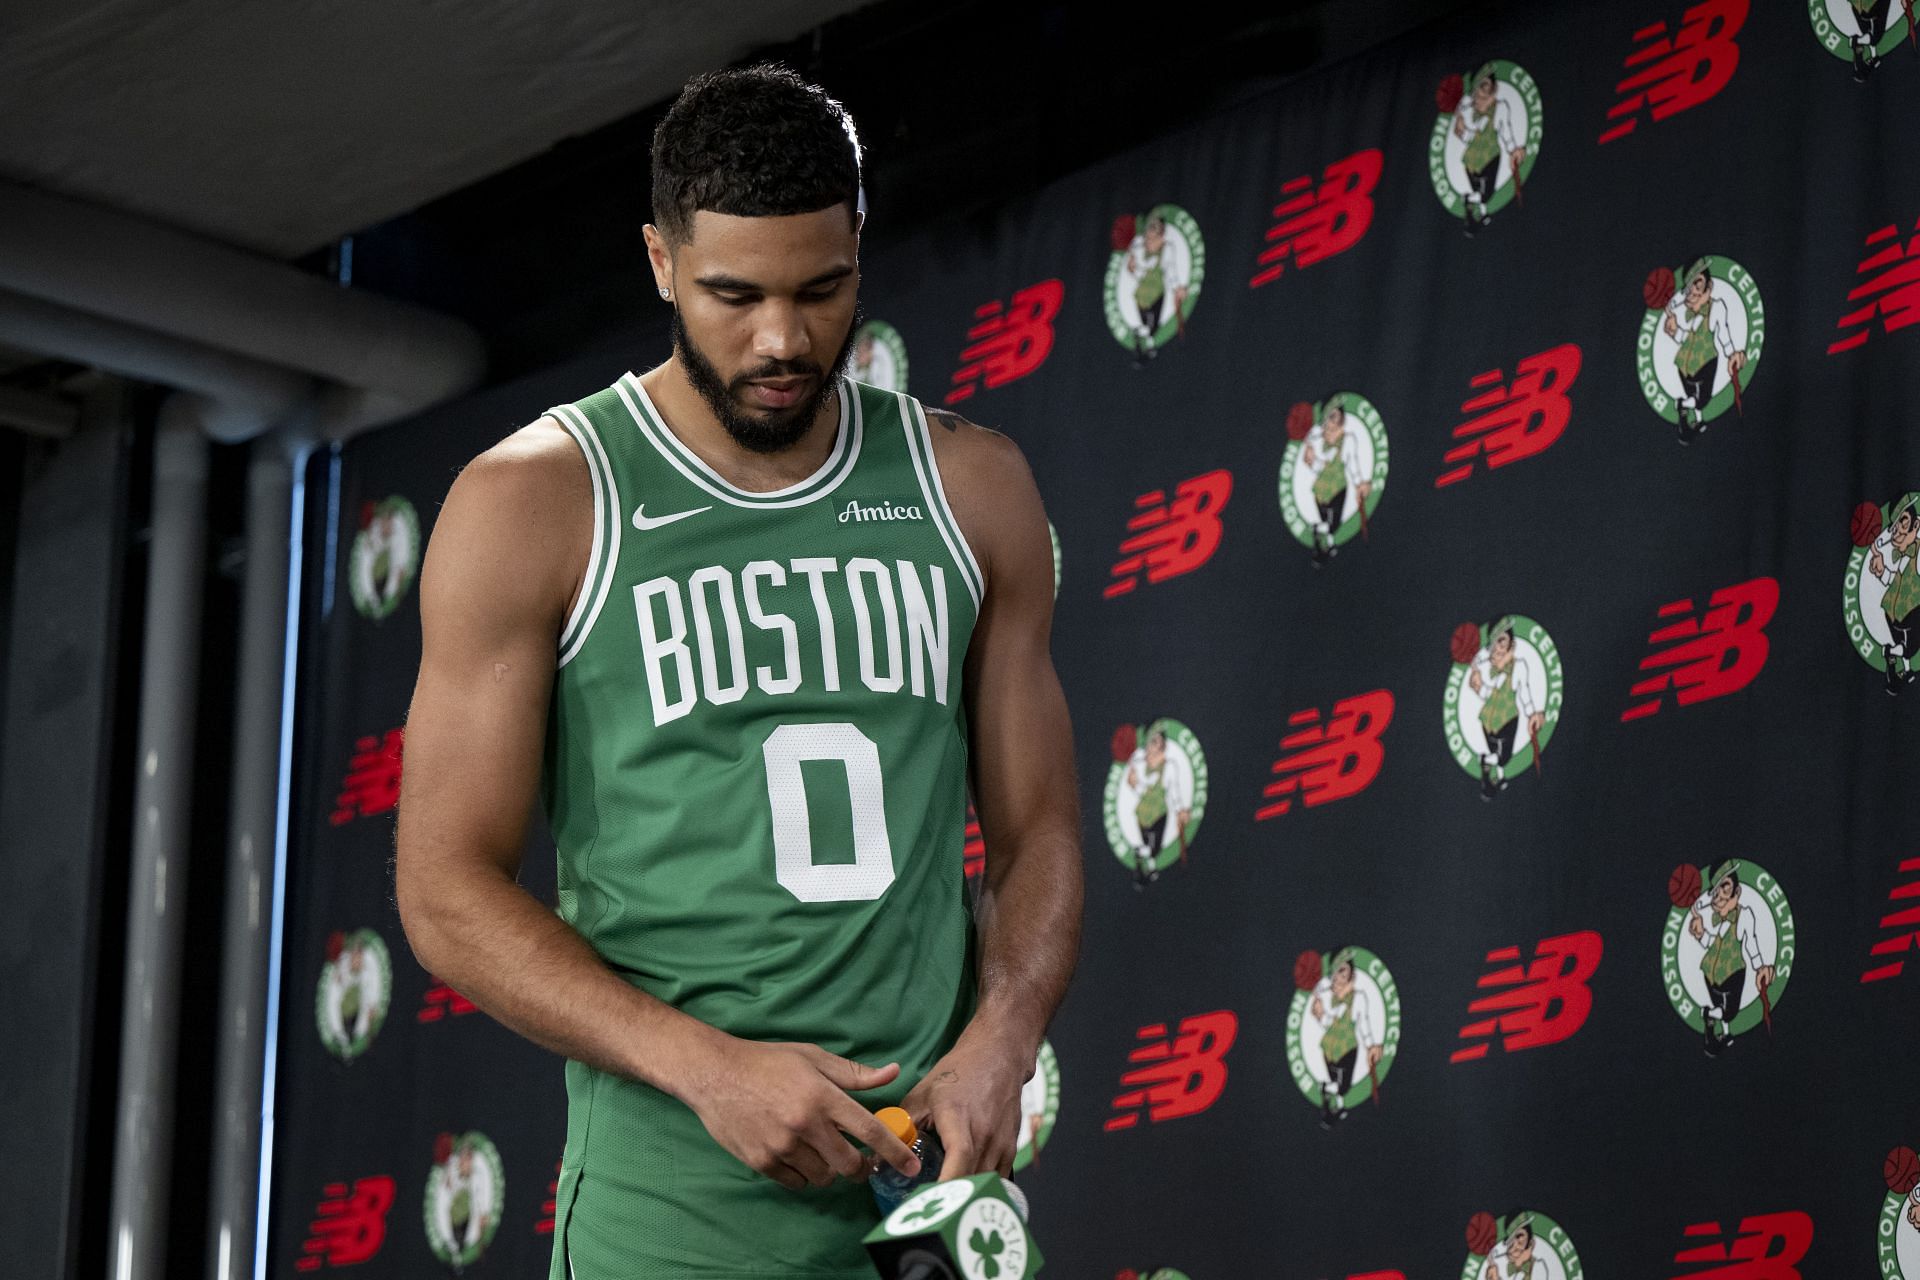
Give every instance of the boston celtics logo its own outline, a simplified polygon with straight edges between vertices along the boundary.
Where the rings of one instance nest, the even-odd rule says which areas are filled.
[[[1523,1210],[1498,1218],[1486,1212],[1473,1214],[1466,1231],[1469,1252],[1459,1280],[1582,1280],[1583,1270],[1570,1237],[1556,1222],[1537,1210]]]
[[[956,1225],[954,1237],[961,1275],[971,1280],[996,1280],[1021,1277],[1027,1271],[1029,1251],[1027,1233],[1019,1213],[1010,1203],[994,1198],[981,1198],[967,1206]]]
[[[1057,1057],[1049,1042],[1043,1040],[1038,1053],[1034,1074],[1022,1087],[1020,1104],[1022,1116],[1013,1168],[1017,1172],[1033,1163],[1051,1136],[1058,1116],[1060,1097],[1060,1073]]]
[[[316,989],[315,1016],[320,1038],[328,1050],[343,1061],[350,1062],[368,1049],[384,1023],[391,997],[391,969],[388,949],[378,932],[362,928],[350,932],[334,931],[327,940],[326,957]]]
[[[504,1171],[497,1149],[481,1132],[470,1131],[460,1135],[441,1133],[436,1142],[434,1162],[427,1181],[423,1214],[427,1238],[433,1253],[458,1271],[478,1260],[491,1242],[498,1226],[504,1195]]]
[[[895,1236],[917,1234],[927,1231],[956,1212],[972,1198],[976,1187],[972,1182],[964,1180],[949,1180],[928,1185],[897,1206],[881,1224],[886,1232]]]
[[[1143,1270],[1127,1268],[1116,1273],[1115,1280],[1191,1280],[1187,1274],[1176,1269],[1162,1267]]]
[[[1682,863],[1669,877],[1670,909],[1662,935],[1661,976],[1670,1004],[1687,1025],[1703,1035],[1705,1053],[1720,1056],[1738,1035],[1763,1024],[1770,1039],[1774,1030],[1774,1011],[1789,984],[1796,947],[1794,918],[1784,890],[1767,871],[1747,859],[1727,859],[1705,869]]]
[[[1879,1273],[1883,1280],[1920,1280],[1920,1157],[1912,1147],[1901,1145],[1890,1151],[1883,1162],[1883,1176],[1888,1190],[1879,1216],[1877,1249],[1879,1260]]]
[[[1287,1017],[1287,1059],[1291,1076],[1305,1098],[1321,1108],[1321,1127],[1329,1129],[1347,1117],[1350,1108],[1370,1098],[1377,1108],[1383,1101],[1383,1083],[1397,1055],[1401,1032],[1401,1004],[1397,985],[1382,961],[1367,949],[1349,946],[1323,955],[1315,950],[1302,953],[1295,962],[1293,976],[1295,991]]]
[[[1920,51],[1920,40],[1915,33],[1913,0],[1808,0],[1809,17],[1814,31],[1823,48],[1834,57],[1852,62],[1854,80],[1863,81],[1903,39]]]
[[[1453,667],[1444,693],[1446,741],[1450,751],[1463,770],[1481,779],[1483,800],[1505,790],[1512,778],[1530,769],[1540,774],[1544,752],[1557,726],[1564,698],[1563,670],[1557,647],[1543,625],[1514,613],[1482,625],[1464,621],[1454,631],[1450,646]]]
[[[1688,444],[1714,419],[1731,408],[1743,414],[1746,389],[1758,367],[1765,335],[1764,307],[1755,279],[1740,264],[1719,255],[1704,255],[1677,269],[1661,266],[1651,271],[1642,288],[1646,309],[1637,343],[1637,372],[1643,395],[1657,414],[1677,426],[1679,443]]]
[[[1524,209],[1526,183],[1530,181],[1543,135],[1542,100],[1536,81],[1521,67],[1501,58],[1483,63],[1467,77],[1455,73],[1442,81],[1435,95],[1439,112],[1429,143],[1429,173],[1438,198],[1451,213],[1463,219],[1468,237],[1490,223],[1493,214],[1515,200]]]
[[[1871,666],[1884,673],[1887,693],[1896,695],[1915,678],[1916,645],[1920,640],[1920,542],[1920,491],[1912,491],[1883,505],[1864,501],[1853,510],[1850,532],[1854,546],[1845,572],[1843,608],[1848,639],[1855,652]]]
[[[1136,364],[1146,364],[1162,346],[1184,333],[1198,300],[1204,276],[1205,250],[1199,228],[1188,213],[1174,204],[1157,204],[1142,214],[1123,214],[1113,223],[1110,258],[1104,288],[1106,321],[1115,338],[1135,355]]]
[[[904,340],[894,327],[882,321],[874,320],[863,324],[855,334],[846,372],[853,379],[888,391],[901,392],[906,391],[908,365]]]
[[[1207,794],[1207,767],[1198,739],[1179,721],[1163,718],[1142,726],[1124,725],[1112,736],[1112,763],[1104,794],[1105,827],[1114,855],[1135,874],[1136,888],[1156,879],[1166,867],[1185,860],[1203,817]]]
[[[378,620],[391,614],[414,580],[421,551],[420,529],[414,507],[406,498],[396,495],[377,502],[363,502],[359,529],[355,536],[350,551],[349,580],[355,607],[363,616]]]
[[[1297,402],[1290,411],[1285,425],[1289,442],[1283,452],[1279,474],[1279,500],[1282,516],[1294,537],[1311,550],[1316,568],[1325,563],[1350,539],[1369,536],[1371,519],[1382,497],[1388,468],[1388,441],[1381,415],[1367,399],[1353,392],[1339,392],[1317,403]]]

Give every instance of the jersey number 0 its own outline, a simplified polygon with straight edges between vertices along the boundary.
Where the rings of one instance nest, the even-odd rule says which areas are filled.
[[[869,901],[879,898],[893,882],[895,874],[886,823],[880,765],[876,744],[849,722],[782,724],[763,743],[777,881],[802,902]],[[850,791],[854,861],[816,865],[801,762],[823,760],[843,762]]]

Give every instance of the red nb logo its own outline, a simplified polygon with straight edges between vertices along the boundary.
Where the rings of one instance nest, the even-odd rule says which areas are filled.
[[[984,872],[985,854],[984,841],[975,808],[970,802],[967,806],[964,831],[963,860],[965,876],[970,880]]]
[[[1802,1280],[1797,1266],[1812,1242],[1813,1220],[1804,1212],[1790,1211],[1743,1217],[1731,1244],[1715,1242],[1682,1249],[1674,1256],[1677,1264],[1705,1263],[1711,1265],[1676,1273],[1675,1280],[1703,1280],[1706,1276],[1719,1280]],[[1702,1222],[1685,1227],[1687,1237],[1722,1236],[1718,1222]]]
[[[1110,569],[1113,580],[1104,588],[1104,597],[1110,599],[1134,590],[1143,567],[1151,584],[1201,568],[1218,547],[1224,532],[1220,514],[1232,492],[1232,473],[1219,469],[1180,482],[1170,504],[1159,489],[1135,499],[1136,514],[1126,524],[1131,533],[1118,547],[1122,558]]]
[[[364,736],[357,740],[345,779],[329,821],[333,825],[342,825],[358,817],[372,816],[393,810],[397,805],[400,788],[403,727],[387,730],[382,737]]]
[[[1324,725],[1318,710],[1311,708],[1291,714],[1288,723],[1296,728],[1279,742],[1284,753],[1270,768],[1276,779],[1262,789],[1268,802],[1256,811],[1256,821],[1277,817],[1289,811],[1297,794],[1305,807],[1313,807],[1355,795],[1366,788],[1379,773],[1385,754],[1378,738],[1393,718],[1394,700],[1390,691],[1382,689],[1338,701]]]
[[[1587,983],[1600,962],[1603,946],[1599,933],[1584,931],[1539,941],[1532,962],[1521,966],[1521,951],[1515,946],[1488,952],[1486,963],[1503,966],[1480,977],[1476,986],[1493,991],[1470,1002],[1469,1014],[1484,1016],[1462,1027],[1458,1036],[1463,1041],[1481,1040],[1453,1052],[1449,1060],[1458,1063],[1486,1057],[1493,1034],[1500,1033],[1506,1053],[1555,1044],[1572,1036],[1584,1023],[1591,1009],[1592,995]]]
[[[1616,122],[1598,137],[1601,145],[1633,133],[1643,109],[1649,109],[1657,122],[1711,99],[1727,84],[1739,64],[1740,52],[1734,39],[1746,21],[1750,0],[1708,0],[1687,10],[1678,31],[1669,40],[1664,21],[1637,30],[1632,37],[1638,46],[1624,61],[1632,73],[1615,87],[1621,98],[1608,112],[1608,119]]]
[[[1888,896],[1895,909],[1881,918],[1880,927],[1896,931],[1873,945],[1870,952],[1875,956],[1901,955],[1910,947],[1920,950],[1920,878],[1894,886]],[[1867,969],[1859,981],[1866,983],[1893,978],[1903,972],[1905,957]],[[1898,870],[1903,873],[1920,873],[1920,857],[1902,860]],[[1898,906],[1909,900],[1914,900],[1911,905]]]
[[[475,1012],[478,1007],[445,983],[436,979],[424,994],[422,1006],[417,1015],[417,1021],[424,1023],[437,1021],[446,1016],[461,1016]]]
[[[559,1175],[562,1165],[562,1161],[556,1161],[555,1165],[556,1175],[547,1188],[547,1197],[541,1207],[542,1217],[536,1221],[534,1229],[536,1234],[549,1235],[553,1234],[555,1227]]]
[[[1143,1043],[1129,1054],[1129,1061],[1140,1065],[1125,1072],[1120,1079],[1124,1091],[1112,1100],[1116,1113],[1105,1122],[1105,1130],[1112,1131],[1133,1127],[1139,1120],[1140,1108],[1147,1107],[1149,1119],[1155,1123],[1202,1112],[1215,1103],[1223,1090],[1228,1076],[1224,1058],[1237,1036],[1237,1017],[1232,1011],[1223,1010],[1184,1018],[1171,1041],[1165,1023],[1141,1027],[1136,1035]]]
[[[1352,154],[1328,165],[1317,185],[1310,174],[1291,179],[1280,188],[1287,198],[1273,208],[1274,224],[1264,235],[1269,246],[1258,255],[1259,270],[1250,278],[1249,287],[1256,288],[1276,280],[1284,273],[1289,256],[1296,268],[1305,268],[1353,247],[1369,230],[1374,212],[1373,192],[1382,172],[1383,154],[1378,148]]]
[[[1682,599],[1660,607],[1657,617],[1683,619],[1654,629],[1648,642],[1657,648],[1639,663],[1640,671],[1652,673],[1631,686],[1630,696],[1647,700],[1631,704],[1620,716],[1622,723],[1658,713],[1666,689],[1672,688],[1681,707],[1735,692],[1750,683],[1764,666],[1771,647],[1764,630],[1778,606],[1779,588],[1775,578],[1758,578],[1714,591],[1703,617],[1695,619],[1692,599]]]
[[[295,1269],[308,1272],[324,1264],[335,1267],[365,1262],[376,1254],[384,1241],[387,1213],[395,1199],[395,1181],[389,1176],[379,1175],[355,1180],[350,1194],[345,1183],[326,1184],[300,1258],[295,1261]]]
[[[1561,436],[1571,416],[1568,394],[1580,371],[1583,357],[1577,344],[1565,344],[1521,360],[1509,386],[1499,368],[1478,375],[1469,382],[1473,388],[1489,388],[1463,402],[1461,411],[1470,416],[1451,431],[1454,438],[1463,442],[1446,451],[1443,461],[1452,465],[1435,480],[1436,489],[1466,480],[1473,470],[1474,458],[1483,454],[1487,469],[1502,467],[1545,450]]]
[[[1022,288],[1013,295],[1009,307],[995,300],[975,309],[975,323],[967,332],[968,343],[960,354],[961,366],[952,376],[945,403],[953,405],[974,395],[981,378],[990,390],[1033,373],[1049,357],[1054,341],[1053,322],[1064,300],[1064,284],[1057,278]]]
[[[1920,220],[1916,220],[1913,238],[1901,245],[1897,223],[1877,229],[1866,238],[1867,256],[1859,263],[1855,274],[1869,277],[1848,292],[1847,302],[1861,305],[1841,316],[1836,328],[1857,330],[1831,343],[1827,349],[1829,355],[1855,348],[1867,342],[1873,331],[1874,316],[1880,316],[1883,331],[1889,333],[1920,321]]]

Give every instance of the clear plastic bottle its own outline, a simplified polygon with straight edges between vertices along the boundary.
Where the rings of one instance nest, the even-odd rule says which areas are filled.
[[[876,1202],[882,1214],[889,1214],[921,1187],[937,1180],[944,1157],[943,1151],[932,1132],[920,1134],[906,1110],[889,1106],[877,1112],[876,1117],[918,1156],[921,1162],[920,1173],[911,1177],[903,1174],[877,1155],[871,1157],[872,1169],[869,1180]]]

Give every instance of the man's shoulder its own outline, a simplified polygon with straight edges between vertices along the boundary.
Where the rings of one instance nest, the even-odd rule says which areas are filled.
[[[561,498],[574,491],[590,494],[591,481],[586,459],[574,437],[549,413],[515,430],[475,456],[462,470],[462,478],[489,490],[524,495],[530,498]]]

